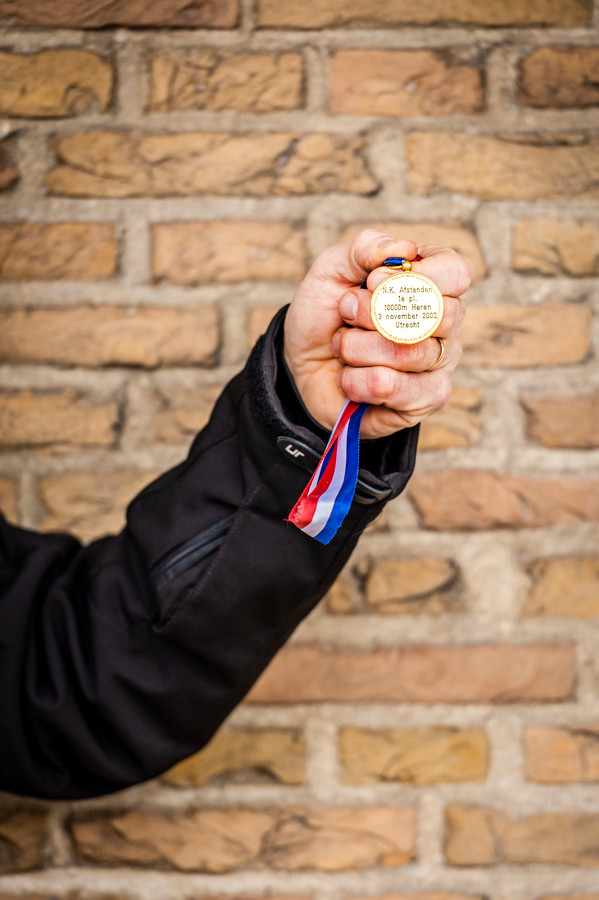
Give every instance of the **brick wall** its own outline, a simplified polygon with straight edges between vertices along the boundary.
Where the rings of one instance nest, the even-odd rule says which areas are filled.
[[[530,900],[599,898],[599,588],[599,391],[596,275],[599,271],[599,11],[590,0],[427,0],[342,0],[103,0],[97,3],[0,0],[0,113],[4,117],[0,143],[0,502],[12,518],[30,527],[71,529],[86,539],[119,527],[124,504],[149,478],[180,460],[223,383],[241,366],[251,343],[319,250],[371,222],[411,238],[452,245],[466,256],[474,274],[464,335],[465,351],[451,404],[424,426],[417,475],[363,541],[337,584],[206,751],[154,782],[103,800],[74,804],[25,803],[5,795],[0,806],[0,898],[114,900],[234,898],[312,900]]]

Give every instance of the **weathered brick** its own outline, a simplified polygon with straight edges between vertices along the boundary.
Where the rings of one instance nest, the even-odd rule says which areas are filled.
[[[442,892],[434,891],[433,892],[417,893],[387,893],[375,897],[361,898],[348,897],[346,900],[488,900],[488,897],[478,894],[469,894],[440,891]]]
[[[20,892],[14,893],[0,892],[0,900],[61,900],[54,894],[41,894],[37,893],[33,894],[28,893],[24,894]],[[79,897],[77,893],[69,892],[68,897],[64,900],[79,900]],[[116,897],[106,895],[101,900],[117,900]],[[89,900],[100,900],[99,897],[90,896]],[[125,900],[125,898],[118,898],[118,900]]]
[[[28,871],[40,867],[43,863],[46,834],[46,819],[45,814],[25,811],[18,811],[4,814],[0,818],[0,874]]]
[[[187,871],[225,872],[256,865],[278,870],[318,869],[328,871],[366,869],[376,866],[399,866],[411,860],[415,850],[415,816],[412,808],[358,807],[340,807],[329,809],[292,808],[283,810],[205,809],[184,813],[159,814],[135,811],[113,816],[100,815],[72,823],[72,832],[77,853],[85,859],[103,865],[155,865]]]
[[[66,449],[75,445],[109,446],[115,443],[119,412],[116,404],[93,404],[73,390],[68,389],[61,392],[38,394],[29,391],[13,392],[0,392],[0,446],[12,446],[27,445],[35,447],[51,447],[54,452],[60,448]]]
[[[329,648],[316,645],[289,645],[280,652],[249,694],[249,701],[265,703],[298,702],[371,702],[465,703],[563,700],[570,697],[574,689],[576,666],[574,647],[566,644],[482,645],[470,646],[397,648],[366,651]]]
[[[198,110],[216,111],[225,110],[260,113],[300,108],[302,101],[303,64],[301,55],[294,53],[272,54],[250,54],[227,51],[221,52],[191,49],[172,49],[167,52],[158,52],[151,56],[151,85],[150,112]]]
[[[553,893],[549,895],[543,895],[542,897],[538,897],[537,900],[599,900],[599,893],[571,894],[557,894]]]
[[[101,28],[109,26],[153,27],[214,28],[232,28],[238,22],[239,0],[100,0],[92,5],[82,4],[76,0],[57,0],[50,4],[43,0],[30,0],[25,5],[18,0],[0,0],[0,22],[17,26],[83,28]]]
[[[544,135],[538,138],[528,135],[506,135],[498,138],[464,133],[456,134],[427,132],[410,134],[406,143],[410,187],[417,195],[435,195],[444,191],[491,200],[572,200],[576,198],[595,199],[599,198],[599,137],[583,135]]]
[[[424,784],[452,782],[484,781],[488,773],[489,746],[485,733],[482,729],[464,729],[449,727],[432,727],[416,729],[373,730],[354,728],[342,728],[339,737],[339,748],[344,782],[355,784],[367,784],[379,781]]]
[[[526,432],[529,439],[537,441],[547,447],[568,447],[584,449],[599,447],[599,390],[593,393],[575,396],[546,394],[541,396],[528,395],[520,399],[526,413]]]
[[[16,145],[14,137],[6,137],[0,141],[0,191],[4,190],[14,185],[19,178],[19,171],[15,160],[16,154]]]
[[[231,283],[249,280],[276,280],[297,282],[304,276],[307,263],[307,250],[304,230],[285,222],[215,221],[209,222],[183,222],[158,224],[153,227],[153,276],[157,282],[165,281],[186,286],[207,283]]]
[[[448,58],[447,53],[429,51],[357,50],[342,50],[333,55],[331,63],[329,108],[332,113],[393,116],[435,116],[462,113],[472,114],[482,111],[484,95],[481,73],[477,67]]]
[[[374,560],[365,581],[365,598],[368,606],[382,614],[413,614],[418,613],[437,614],[455,609],[457,604],[455,587],[457,579],[457,570],[452,561],[430,557],[419,557],[411,559],[385,558]]]
[[[124,509],[137,493],[159,475],[158,471],[120,471],[94,474],[82,473],[45,476],[39,484],[40,501],[46,509],[40,526],[45,530],[69,531],[86,540],[117,532],[124,526]]]
[[[0,476],[0,509],[5,517],[16,523],[18,515],[18,488],[15,482],[8,478]]]
[[[354,612],[353,593],[348,579],[346,574],[342,572],[338,577],[325,597],[325,604],[329,613],[342,615]]]
[[[538,561],[531,566],[532,587],[523,610],[523,616],[558,616],[576,618],[586,618],[599,617],[599,557],[572,557]]]
[[[464,352],[461,365],[468,366],[522,368],[526,367],[567,365],[582,362],[589,351],[591,336],[592,312],[588,307],[545,303],[538,306],[496,306],[470,309],[464,321],[462,336]]]
[[[599,104],[599,47],[548,47],[538,48],[521,61],[519,71],[519,84],[518,99],[520,103],[541,108],[583,108]]]
[[[204,387],[192,388],[178,388],[161,391],[158,395],[159,408],[156,413],[154,439],[161,442],[186,443],[198,433],[207,423],[215,403],[222,390],[222,384]]]
[[[477,444],[480,439],[482,431],[482,424],[480,414],[482,398],[481,389],[457,387],[453,389],[450,400],[444,408],[421,422],[418,446],[420,450],[433,450],[451,447],[463,448]]]
[[[107,223],[55,223],[46,225],[35,223],[18,223],[0,226],[0,279],[7,281],[46,280],[91,280],[111,278],[117,271],[119,242],[115,225]]]
[[[162,777],[168,785],[184,787],[200,785],[215,778],[251,781],[268,779],[288,784],[301,784],[304,778],[305,760],[305,741],[302,732],[287,729],[225,729],[216,734],[206,748],[175,766]]]
[[[470,0],[455,0],[450,7],[442,0],[432,0],[426,3],[413,4],[406,0],[367,0],[359,4],[350,4],[341,0],[328,0],[327,4],[318,0],[306,0],[301,5],[288,0],[259,0],[259,24],[263,26],[302,28],[314,28],[330,26],[341,26],[354,23],[404,26],[410,24],[429,25],[436,24],[443,25],[451,23],[490,26],[514,26],[551,25],[570,27],[590,25],[592,16],[592,0],[539,0],[524,3],[520,0],[510,0],[483,4]]]
[[[531,725],[524,731],[525,775],[528,780],[544,784],[549,784],[599,781],[599,726],[561,726]]]
[[[505,812],[495,809],[455,804],[446,808],[446,859],[450,865],[491,865],[503,863],[518,864],[550,864],[577,866],[599,866],[599,815],[571,812],[544,813],[511,820]]]
[[[454,469],[415,475],[411,480],[408,490],[420,516],[423,527],[444,530],[468,530],[502,528],[536,528],[593,521],[599,521],[599,480],[587,479],[546,479],[499,475],[493,471],[470,469]]]
[[[369,172],[363,156],[363,140],[322,133],[300,136],[289,133],[239,134],[194,132],[181,134],[149,135],[120,132],[84,132],[55,139],[54,145],[60,164],[46,175],[46,182],[51,193],[69,196],[125,197],[146,196],[227,195],[250,196],[286,196],[340,192],[368,194],[376,190],[377,184]]]
[[[517,221],[513,230],[512,251],[512,266],[516,271],[546,275],[560,275],[588,277],[599,274],[599,223],[590,219],[583,220],[565,219],[536,218]]]
[[[85,888],[69,890],[66,894],[62,892],[57,893],[53,890],[42,893],[22,893],[21,891],[8,893],[0,892],[0,900],[130,900],[130,895],[121,892],[105,891],[96,892]],[[289,900],[300,900],[299,896]],[[203,897],[202,900],[211,900],[207,897]],[[243,900],[252,900],[252,898],[245,898],[244,896]],[[273,898],[273,900],[282,900],[282,898]],[[222,900],[222,898],[215,898],[212,900]],[[309,900],[309,898],[301,898],[301,900]]]
[[[51,117],[70,116],[95,111],[106,112],[111,99],[113,80],[112,64],[96,54],[85,50],[71,49],[45,50],[37,53],[25,55],[0,51],[0,114],[7,116],[28,117]]]
[[[473,232],[459,222],[452,220],[440,224],[435,222],[413,222],[397,220],[399,221],[370,221],[356,224],[346,227],[339,236],[340,241],[348,240],[364,228],[374,228],[385,231],[400,238],[407,238],[420,245],[430,244],[453,249],[463,257],[470,269],[473,283],[478,283],[484,280],[486,276],[486,267],[481,248],[476,236]]]
[[[14,363],[27,362],[90,366],[126,365],[152,367],[163,365],[212,365],[220,342],[217,310],[212,306],[199,306],[193,309],[159,308],[134,309],[115,307],[21,310],[0,312],[0,360]]]
[[[43,893],[24,893],[20,891],[12,892],[0,892],[0,900],[130,900],[130,895],[122,892],[89,890],[85,888],[79,889],[74,888],[65,893],[61,891],[57,892],[51,889]],[[290,897],[289,900],[311,900],[307,897],[298,897]],[[258,898],[245,897],[236,900],[258,900]],[[273,897],[272,900],[283,900],[283,897]],[[203,896],[201,900],[211,900],[208,896]],[[221,900],[223,898],[215,896],[212,900]]]

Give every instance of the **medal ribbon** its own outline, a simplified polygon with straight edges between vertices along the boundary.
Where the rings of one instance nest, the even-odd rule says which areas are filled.
[[[343,406],[320,461],[312,477],[288,516],[287,520],[321,543],[328,544],[338,530],[347,515],[355,494],[359,465],[359,434],[361,422],[368,405],[346,400]],[[405,260],[401,258],[389,257],[381,265],[400,266]],[[361,288],[367,285],[364,281]]]
[[[328,544],[342,523],[351,505],[354,495],[357,481],[359,464],[359,431],[362,418],[369,405],[346,400],[332,432],[322,457],[311,479],[290,513],[288,520],[307,534],[324,544]]]

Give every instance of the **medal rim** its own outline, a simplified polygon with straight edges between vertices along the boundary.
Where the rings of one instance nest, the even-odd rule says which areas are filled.
[[[428,276],[412,271],[406,271],[402,272],[395,272],[387,277],[376,287],[371,296],[370,311],[371,320],[376,330],[385,338],[395,343],[409,345],[420,343],[433,335],[440,325],[444,314],[444,302],[442,293],[436,284]],[[420,280],[433,287],[439,303],[439,316],[433,325],[425,334],[421,334],[412,340],[403,338],[400,340],[391,333],[383,329],[376,320],[375,315],[375,307],[378,297],[379,289],[385,284],[392,280],[401,279],[401,278],[412,277]]]

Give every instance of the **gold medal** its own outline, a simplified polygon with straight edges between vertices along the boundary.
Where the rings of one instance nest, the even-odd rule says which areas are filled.
[[[412,263],[407,260],[397,265],[388,264],[390,268],[397,268],[401,270],[384,279],[373,292],[371,299],[371,318],[377,330],[386,338],[396,343],[407,344],[419,343],[432,335],[440,324],[443,317],[444,307],[442,293],[430,278],[411,271]]]

